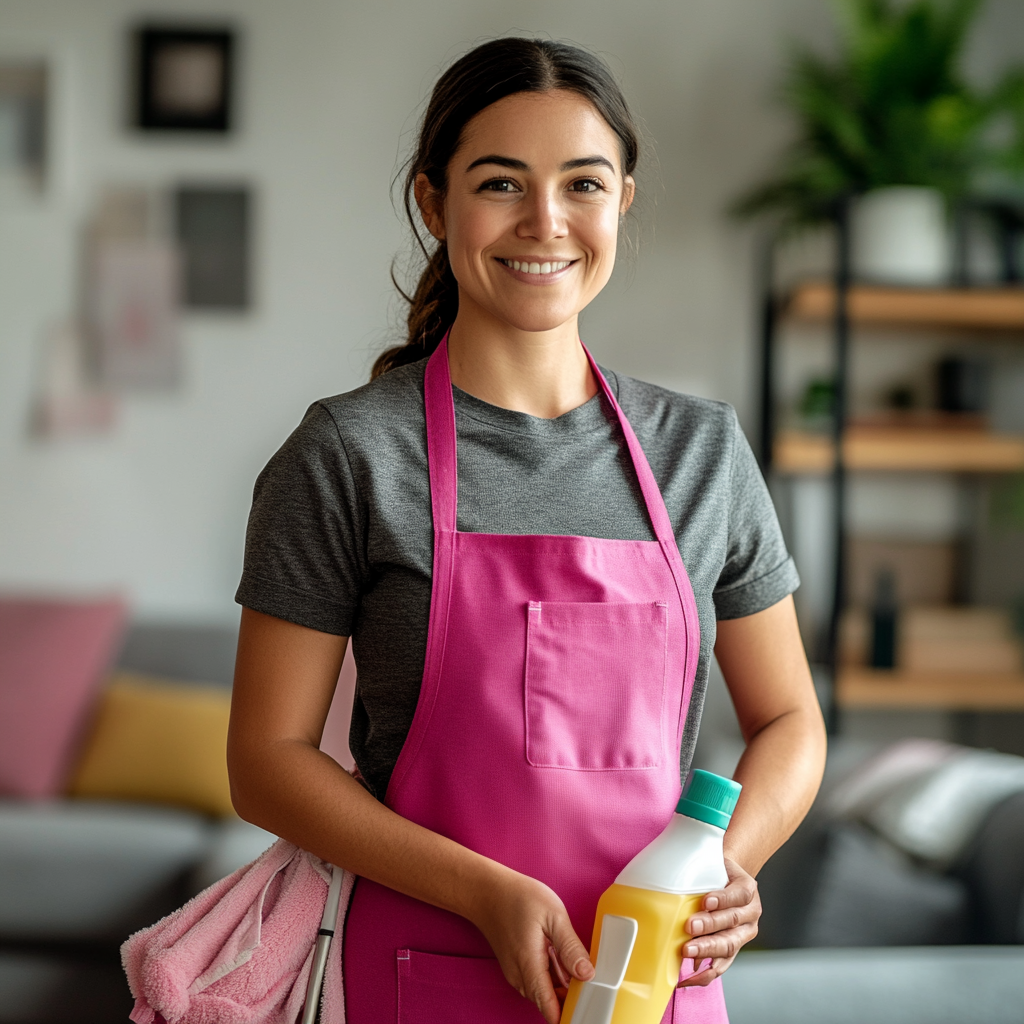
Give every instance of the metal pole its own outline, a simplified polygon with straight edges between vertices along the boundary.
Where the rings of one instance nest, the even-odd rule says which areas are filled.
[[[827,650],[830,673],[830,698],[825,717],[829,733],[834,736],[838,732],[837,682],[840,663],[840,629],[846,586],[846,472],[843,445],[848,409],[849,344],[850,337],[849,296],[851,281],[851,253],[849,216],[850,202],[847,196],[837,203],[835,213],[836,245],[834,332],[835,360],[835,386],[833,420],[834,461],[832,478],[833,497],[834,584]]]

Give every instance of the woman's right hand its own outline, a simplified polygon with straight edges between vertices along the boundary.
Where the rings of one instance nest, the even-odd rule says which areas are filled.
[[[535,1004],[549,1024],[558,1024],[561,1010],[558,990],[567,987],[571,976],[585,982],[595,975],[585,947],[575,933],[561,898],[544,883],[509,869],[503,869],[477,900],[471,919],[488,940],[509,983],[523,996]]]

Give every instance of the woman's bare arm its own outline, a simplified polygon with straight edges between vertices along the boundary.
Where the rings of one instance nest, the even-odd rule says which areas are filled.
[[[826,745],[825,728],[799,632],[792,596],[767,609],[752,616],[719,622],[716,655],[732,698],[746,747],[733,777],[745,787],[726,836],[726,853],[754,875],[792,833],[808,811],[817,792],[824,768]]]
[[[332,759],[318,748],[348,640],[243,608],[228,741],[228,762],[233,803],[242,817],[333,863],[415,898],[464,916],[478,926],[492,945],[508,981],[541,1009],[550,1024],[558,1020],[559,1008],[549,972],[549,945],[556,950],[563,965],[584,981],[594,973],[587,952],[573,930],[561,901],[548,887],[397,815],[373,797]]]
[[[711,967],[695,977],[692,984],[707,984],[726,969],[741,947],[756,935],[761,906],[753,877],[796,828],[812,804],[823,773],[826,743],[824,725],[798,629],[792,597],[788,597],[764,611],[741,618],[719,622],[715,652],[734,703],[746,747],[734,776],[744,787],[724,841],[730,882],[725,890],[705,897],[704,912],[691,917],[689,929],[694,938],[685,954],[699,959],[712,958]]]

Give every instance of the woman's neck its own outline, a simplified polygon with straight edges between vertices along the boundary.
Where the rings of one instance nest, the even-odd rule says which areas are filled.
[[[576,317],[550,331],[530,332],[495,323],[491,318],[474,316],[472,312],[461,307],[448,338],[451,381],[462,390],[492,405],[546,419],[555,418],[585,403],[597,393],[598,387],[579,339]]]

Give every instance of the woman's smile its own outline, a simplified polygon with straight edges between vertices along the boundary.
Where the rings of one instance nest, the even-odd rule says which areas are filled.
[[[549,285],[562,280],[578,261],[574,259],[562,259],[539,256],[528,256],[520,258],[507,258],[495,257],[496,261],[512,273],[512,276],[526,284],[535,285]]]

